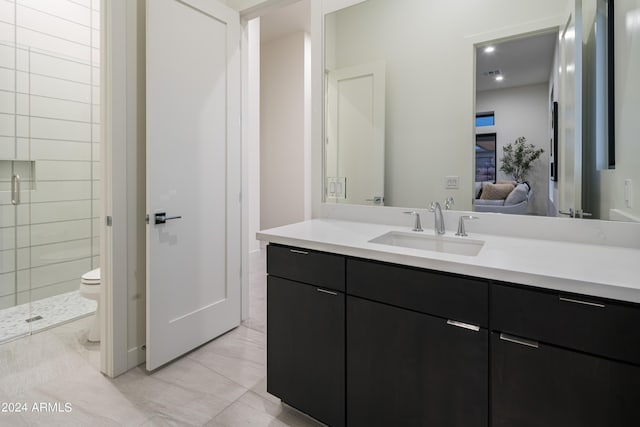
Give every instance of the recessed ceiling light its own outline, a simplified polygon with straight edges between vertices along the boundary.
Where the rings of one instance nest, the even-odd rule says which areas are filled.
[[[487,46],[484,50],[485,53],[491,53],[495,51],[495,47],[493,46]]]
[[[504,80],[504,77],[502,76],[497,76],[496,75],[495,80],[499,82]]]

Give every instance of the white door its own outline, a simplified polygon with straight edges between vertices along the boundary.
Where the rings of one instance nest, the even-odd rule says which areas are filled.
[[[326,174],[326,197],[328,201],[356,204],[371,204],[382,205],[384,201],[385,110],[385,67],[383,63],[371,63],[330,71],[328,77],[327,109]]]
[[[560,112],[559,151],[559,214],[575,216],[576,212],[581,212],[582,194],[582,57],[581,17],[580,1],[576,1],[576,5],[561,34],[560,46],[561,58],[561,73],[560,77],[561,89],[559,101]]]
[[[239,17],[236,12],[214,0],[147,0],[147,211],[149,215],[147,230],[147,369],[152,370],[239,325],[241,312],[240,287],[241,232],[240,191],[240,106]]]

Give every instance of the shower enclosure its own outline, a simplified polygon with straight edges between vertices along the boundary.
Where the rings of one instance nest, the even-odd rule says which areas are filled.
[[[99,194],[100,182],[99,143],[100,21],[99,0],[0,0],[0,342],[31,333],[90,313],[95,310],[95,303],[78,296],[81,274],[99,266]]]

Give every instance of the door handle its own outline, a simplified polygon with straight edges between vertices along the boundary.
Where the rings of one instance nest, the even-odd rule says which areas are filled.
[[[154,214],[154,218],[155,220],[154,224],[156,225],[160,224],[164,224],[169,220],[180,219],[183,217],[179,216],[167,217],[165,212],[159,212]]]
[[[21,194],[21,185],[20,176],[16,174],[12,176],[12,180],[11,189],[12,198],[11,201],[12,205],[18,205],[21,203],[20,196],[21,198],[20,192]]]
[[[501,332],[499,337],[501,340],[513,343],[520,345],[529,347],[534,348],[539,348],[539,343],[535,341],[529,340],[509,335]]]

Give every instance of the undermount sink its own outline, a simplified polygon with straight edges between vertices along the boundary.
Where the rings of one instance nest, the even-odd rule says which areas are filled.
[[[462,238],[454,238],[424,234],[420,234],[415,232],[406,232],[392,231],[370,240],[369,243],[375,243],[401,247],[440,252],[460,255],[473,256],[477,256],[484,244],[484,241]]]

